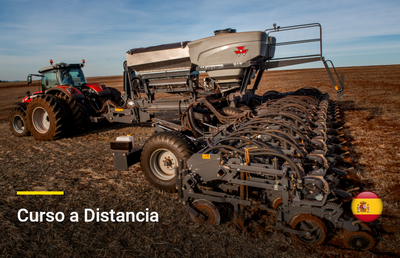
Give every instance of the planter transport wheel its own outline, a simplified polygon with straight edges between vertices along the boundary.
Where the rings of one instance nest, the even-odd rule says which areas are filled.
[[[154,135],[146,141],[146,143],[143,148],[141,156],[141,165],[143,173],[147,180],[158,189],[170,192],[175,192],[176,190],[175,169],[181,159],[185,161],[190,158],[194,151],[194,149],[190,143],[190,140],[183,135],[177,132],[162,132]]]
[[[178,165],[178,161],[174,153],[167,149],[160,148],[152,153],[150,159],[150,165],[151,169],[154,173],[155,176],[161,180],[169,180],[175,177],[175,169]]]

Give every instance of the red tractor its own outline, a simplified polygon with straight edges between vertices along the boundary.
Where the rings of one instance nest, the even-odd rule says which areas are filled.
[[[38,140],[50,140],[62,137],[70,133],[83,129],[88,122],[97,122],[102,120],[102,114],[106,112],[107,106],[111,103],[115,105],[119,105],[120,97],[120,92],[113,88],[108,88],[102,84],[94,83],[87,83],[86,79],[82,70],[85,60],[78,64],[68,64],[62,62],[55,64],[50,60],[51,65],[38,70],[39,74],[31,74],[27,76],[28,85],[32,85],[32,76],[36,76],[41,77],[41,90],[33,93],[27,92],[27,96],[22,99],[22,102],[15,103],[16,106],[11,112],[9,119],[10,126],[14,135],[19,136],[25,136],[31,134]]]

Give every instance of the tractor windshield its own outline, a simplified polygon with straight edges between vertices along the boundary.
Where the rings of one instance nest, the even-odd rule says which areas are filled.
[[[70,85],[74,87],[83,85],[83,84],[87,83],[84,75],[81,69],[79,68],[67,68],[63,69],[60,69],[59,72],[59,76],[61,84],[62,85]]]

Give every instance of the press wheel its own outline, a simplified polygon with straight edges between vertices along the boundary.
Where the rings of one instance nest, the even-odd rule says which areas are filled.
[[[357,231],[346,234],[344,237],[344,244],[346,248],[358,250],[370,250],[374,247],[375,243],[375,241],[373,237],[368,233],[363,231]]]
[[[201,199],[197,199],[199,200],[195,200],[192,204],[205,218],[203,219],[198,218],[191,214],[190,215],[190,219],[194,222],[205,224],[219,225],[221,220],[220,213],[217,207],[211,202],[207,200]]]
[[[302,244],[313,245],[321,245],[325,241],[327,234],[327,230],[325,225],[321,219],[313,215],[309,214],[301,214],[294,217],[291,221],[291,225],[293,229],[301,231],[305,231],[308,233],[305,235],[298,235],[291,232],[292,237],[297,241]]]

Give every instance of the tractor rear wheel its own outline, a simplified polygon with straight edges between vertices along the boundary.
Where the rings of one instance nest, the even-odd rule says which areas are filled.
[[[43,96],[39,96],[34,99],[28,104],[26,112],[26,117],[28,128],[31,133],[37,140],[44,141],[48,141],[59,138],[65,136],[68,131],[71,122],[71,118],[67,108],[65,104],[52,95],[45,95]]]
[[[73,122],[72,125],[72,130],[74,131],[78,131],[86,127],[87,121],[87,115],[86,110],[81,100],[75,100],[68,97],[65,93],[61,92],[60,92],[55,95],[55,96],[63,102],[67,106],[68,106],[69,110],[72,115]]]
[[[181,159],[185,161],[190,158],[194,151],[194,147],[190,144],[190,140],[180,133],[170,132],[162,132],[156,134],[149,138],[143,148],[141,156],[141,167],[144,175],[149,182],[158,189],[168,192],[175,192],[176,190],[175,168],[178,167],[179,162]]]
[[[30,135],[26,121],[26,116],[25,111],[21,109],[23,108],[18,107],[13,109],[12,110],[9,117],[9,123],[11,130],[13,134],[19,137],[26,136]]]

